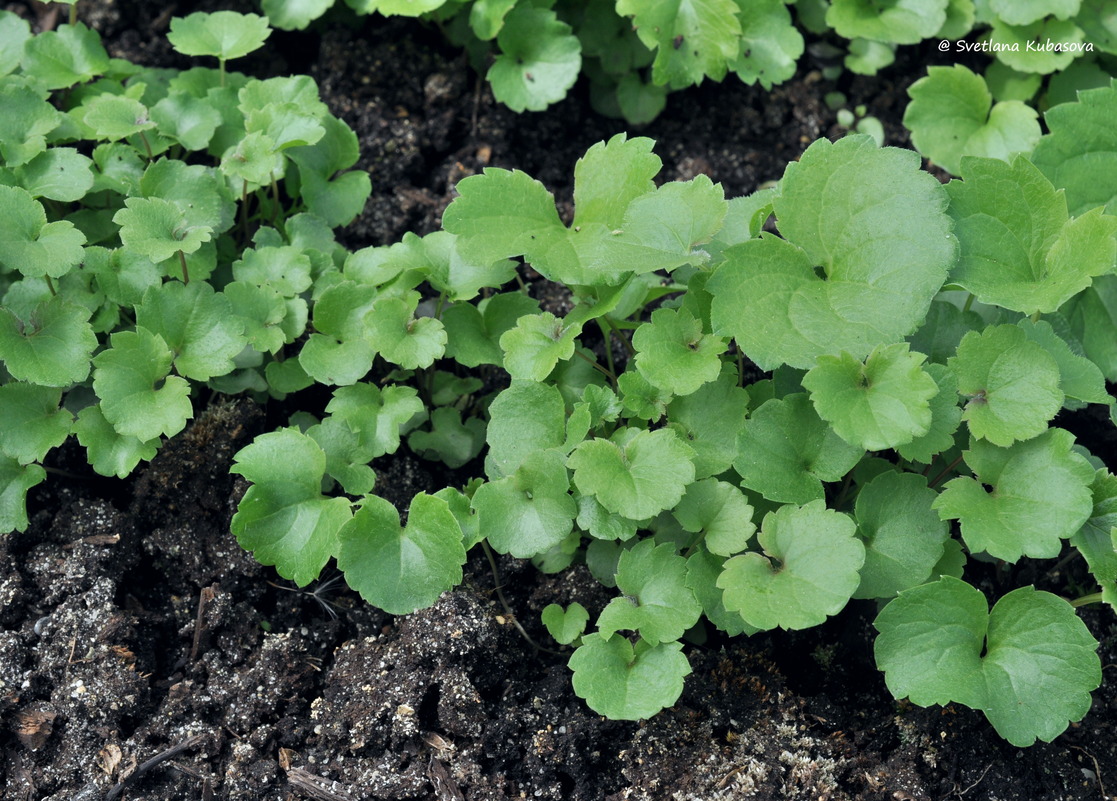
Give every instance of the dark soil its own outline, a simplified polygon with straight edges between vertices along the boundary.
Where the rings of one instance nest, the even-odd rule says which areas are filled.
[[[980,714],[961,707],[922,709],[892,701],[871,658],[873,604],[857,603],[819,629],[725,641],[714,636],[687,651],[694,671],[678,706],[642,723],[611,722],[591,713],[572,692],[564,656],[536,651],[518,632],[492,591],[499,580],[519,621],[538,641],[549,642],[537,621],[544,605],[579,600],[595,613],[608,597],[583,568],[548,577],[517,560],[502,559],[497,579],[482,555],[468,564],[465,584],[427,611],[396,619],[365,605],[336,579],[298,590],[252,560],[229,534],[229,521],[245,485],[228,474],[232,454],[263,429],[264,411],[245,400],[214,403],[127,483],[89,477],[78,447],[63,447],[52,464],[81,474],[75,480],[54,476],[31,494],[32,526],[0,541],[0,794],[5,801],[260,799],[495,801],[499,799],[991,799],[1104,801],[1106,788],[1117,787],[1117,623],[1107,609],[1085,609],[1082,616],[1100,642],[1107,683],[1095,693],[1092,713],[1053,743],[1020,750],[999,740]],[[268,51],[236,66],[260,76],[298,71],[314,75],[331,107],[357,131],[375,190],[365,212],[343,235],[350,247],[394,242],[406,231],[435,231],[456,181],[487,166],[517,167],[544,181],[568,207],[574,161],[592,144],[625,128],[593,114],[581,89],[547,113],[519,116],[500,106],[437,32],[412,23],[376,21],[353,26],[337,20],[310,34],[275,34]],[[671,96],[665,115],[637,133],[656,138],[666,180],[707,173],[736,197],[779,175],[814,138],[842,133],[821,98],[838,87],[884,122],[890,144],[906,144],[899,123],[906,88],[938,55],[916,50],[875,80],[844,76],[839,86],[825,80],[807,57],[798,78],[768,93],[731,81]],[[149,65],[186,66],[163,39],[170,15],[239,5],[227,2],[159,4],[133,0],[83,3],[83,16],[103,33],[111,54]],[[378,488],[399,505],[436,482],[433,464],[400,457],[377,462]],[[1025,579],[1053,592],[1076,593],[1085,577],[1074,564],[1059,571],[1046,562]],[[1083,443],[1109,455],[1109,430],[1085,417],[1072,422]],[[11,9],[50,25],[49,9],[8,2]],[[988,569],[991,595],[999,573]]]

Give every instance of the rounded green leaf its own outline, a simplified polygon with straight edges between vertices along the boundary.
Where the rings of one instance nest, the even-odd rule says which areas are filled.
[[[410,298],[392,297],[377,300],[365,320],[368,332],[376,348],[386,360],[405,369],[427,368],[444,354],[447,338],[442,322],[432,317],[415,317],[415,311],[419,298],[418,293],[410,293]]]
[[[677,641],[652,645],[640,640],[634,647],[626,638],[614,634],[607,639],[596,633],[583,636],[582,643],[567,662],[573,673],[572,683],[575,691],[595,712],[615,720],[638,720],[650,717],[675,703],[682,692],[684,679],[691,671],[688,661],[681,651],[683,645]]]
[[[64,117],[57,110],[29,85],[6,81],[0,88],[0,106],[6,110],[0,117],[0,155],[7,167],[15,167],[25,163],[46,150],[46,136],[59,125]]]
[[[703,534],[703,541],[711,553],[722,556],[729,556],[744,550],[757,528],[753,520],[753,508],[739,489],[726,482],[710,478],[689,484],[683,498],[671,512],[685,531]]]
[[[37,464],[21,465],[14,459],[0,454],[0,533],[9,533],[13,531],[23,531],[29,524],[26,509],[26,500],[27,492],[46,478],[46,473],[43,467]]]
[[[87,308],[57,296],[37,305],[27,320],[20,319],[9,309],[0,307],[0,357],[9,373],[18,380],[49,387],[65,387],[85,380],[90,371],[91,357],[98,344],[96,335],[88,321],[92,312]]]
[[[333,4],[334,0],[262,0],[262,9],[267,17],[270,24],[276,28],[283,30],[303,30],[314,20],[323,15]]]
[[[642,640],[652,644],[669,642],[678,639],[699,620],[702,608],[686,584],[687,571],[685,559],[676,553],[674,546],[668,542],[657,546],[653,539],[645,539],[621,553],[616,572],[616,585],[623,595],[612,600],[599,615],[597,625],[602,636],[610,636],[619,629],[638,631]]]
[[[187,254],[197,251],[203,243],[211,240],[213,231],[210,227],[189,226],[185,216],[176,204],[158,197],[146,198],[129,197],[125,201],[125,208],[118,211],[112,219],[120,228],[120,238],[125,247],[156,262],[165,261],[180,252]]]
[[[496,99],[518,113],[526,110],[539,111],[562,99],[578,77],[581,66],[581,45],[566,23],[559,21],[554,11],[530,5],[517,4],[507,16],[496,40],[501,52],[486,75]]]
[[[883,450],[907,443],[928,432],[931,422],[930,400],[939,392],[938,383],[921,367],[926,358],[923,354],[911,352],[906,342],[875,348],[863,363],[846,352],[836,357],[823,355],[802,380],[820,417],[831,425],[836,433],[848,442],[866,450]]]
[[[161,337],[142,328],[131,331],[121,331],[112,335],[109,348],[94,357],[93,388],[101,402],[102,413],[118,433],[135,437],[143,442],[161,436],[172,436],[182,430],[193,415],[189,383],[181,377],[169,375],[173,354]]]
[[[580,443],[570,455],[568,464],[574,471],[574,483],[583,494],[594,495],[600,504],[609,511],[636,520],[643,520],[677,504],[685,491],[686,486],[694,480],[693,450],[671,429],[645,430],[621,429],[609,440],[598,438]]]
[[[856,526],[848,516],[826,508],[823,501],[818,500],[801,507],[787,505],[765,516],[758,541],[766,556],[755,552],[735,556],[726,561],[716,585],[724,591],[723,602],[727,610],[738,612],[747,623],[761,630],[776,628],[801,629],[818,625],[844,608],[858,586],[860,569],[865,561],[865,548],[856,535]]]
[[[574,324],[568,325],[548,311],[520,317],[515,327],[505,332],[500,338],[500,346],[504,352],[504,367],[514,379],[522,379],[543,382],[559,362],[573,357],[576,339],[582,326]]]
[[[959,344],[956,355],[948,360],[948,366],[957,376],[959,393],[969,398],[963,414],[973,436],[1004,446],[1039,435],[1047,430],[1047,424],[1061,408],[1064,398],[1060,385],[1060,371],[1055,359],[1042,347],[1029,339],[1020,327],[1006,324],[968,333]]]
[[[214,56],[223,61],[242,57],[261,47],[270,34],[267,18],[254,14],[247,14],[230,11],[219,11],[211,13],[196,12],[184,18],[176,17],[171,19],[171,29],[167,37],[176,51],[189,56]]]
[[[934,456],[950,448],[954,443],[954,435],[961,421],[963,412],[958,403],[958,391],[957,378],[944,364],[928,363],[923,368],[935,381],[939,391],[930,399],[931,423],[927,432],[908,443],[898,445],[896,450],[905,459],[916,462],[929,463]]]
[[[704,384],[692,394],[672,399],[668,405],[667,414],[670,424],[695,452],[694,461],[697,479],[720,474],[729,469],[737,454],[737,437],[745,422],[748,410],[749,396],[747,391],[738,385],[736,368],[731,363],[723,363],[721,373],[716,381]]]
[[[1053,427],[1035,438],[1002,448],[983,440],[972,440],[964,459],[976,477],[959,477],[948,482],[933,506],[944,519],[959,519],[962,536],[971,552],[984,551],[999,559],[1015,563],[1021,556],[1052,559],[1060,554],[1063,538],[1071,537],[1090,516],[1092,509],[1091,486],[1094,472],[1086,458],[1072,450],[1074,438],[1069,432]]]
[[[810,146],[799,161],[788,166],[773,204],[782,239],[766,234],[726,249],[725,260],[706,284],[712,296],[711,317],[715,334],[733,336],[749,358],[766,370],[782,364],[809,369],[821,355],[837,355],[844,351],[863,359],[876,346],[897,342],[917,329],[956,258],[956,242],[951,233],[944,188],[931,176],[919,170],[920,158],[910,151],[877,147],[869,136],[853,135],[832,143],[821,139]]]
[[[1048,17],[1026,25],[1010,25],[994,18],[989,37],[998,59],[1016,71],[1045,74],[1065,70],[1084,50],[1082,45],[1084,33],[1073,21]]]
[[[565,610],[558,604],[553,603],[544,608],[541,614],[541,619],[551,636],[560,644],[570,644],[580,637],[584,631],[589,618],[589,613],[579,602],[573,602]]]
[[[48,222],[42,205],[23,188],[0,185],[0,268],[34,277],[48,276],[59,279],[84,259],[85,235],[68,221]]]
[[[490,418],[487,430],[489,452],[486,461],[486,472],[492,480],[512,474],[527,457],[538,450],[561,447],[564,443],[566,415],[565,406],[559,390],[554,385],[513,380],[509,386],[499,394],[489,407]]]
[[[635,360],[637,368],[649,382],[676,396],[689,395],[706,383],[716,380],[721,370],[720,354],[728,347],[724,339],[703,333],[701,320],[696,319],[687,309],[658,309],[652,313],[650,321],[637,328],[632,337],[632,343],[637,352]]]
[[[833,0],[826,14],[826,23],[840,35],[848,39],[860,38],[900,44],[915,44],[934,35],[941,29],[947,18],[948,0],[842,0]]]
[[[129,476],[139,462],[151,460],[157,452],[161,440],[157,438],[144,442],[134,437],[119,434],[104,417],[99,405],[92,405],[82,409],[73,425],[73,430],[80,444],[87,450],[88,462],[99,475],[123,478]]]
[[[1066,729],[1069,722],[1081,720],[1091,706],[1090,692],[1102,682],[1096,642],[1067,601],[1027,586],[1001,597],[990,613],[982,592],[959,580],[945,576],[938,581],[903,592],[882,610],[874,624],[879,633],[875,645],[876,660],[893,695],[923,706],[956,702],[983,711],[999,734],[1018,748],[1032,745],[1037,738],[1049,743]]]
[[[101,42],[99,34],[80,23],[73,25],[63,24],[55,31],[45,31],[33,37],[25,43],[21,63],[24,71],[47,89],[61,89],[86,81],[109,70],[110,59]]]
[[[93,97],[84,104],[82,121],[94,131],[98,138],[113,141],[121,140],[145,130],[149,130],[155,127],[155,123],[150,120],[148,110],[139,100],[122,95],[115,95],[106,93]]]
[[[91,168],[93,161],[73,148],[52,147],[13,171],[19,182],[33,197],[43,197],[64,202],[74,202],[83,198],[92,187],[95,179]]]
[[[530,558],[546,552],[564,540],[571,531],[578,512],[577,504],[569,493],[569,478],[561,451],[551,449],[532,453],[508,477],[480,485],[474,495],[472,504],[477,516],[480,532],[498,552],[508,553],[517,558]]]
[[[234,314],[230,303],[223,293],[215,293],[209,284],[198,282],[186,285],[176,281],[149,288],[135,311],[137,325],[159,335],[174,353],[174,362],[177,372],[185,378],[201,381],[230,373],[234,368],[233,360],[247,345],[241,320]]]
[[[410,503],[406,527],[401,527],[399,515],[392,503],[378,496],[368,496],[354,515],[338,532],[337,566],[345,573],[347,583],[368,602],[392,614],[407,614],[434,604],[442,594],[461,582],[465,553],[461,530],[446,501],[420,492]]]
[[[880,474],[859,491],[854,512],[859,537],[865,542],[866,554],[859,585],[853,598],[887,598],[927,580],[944,554],[944,544],[949,535],[949,526],[939,517],[931,506],[938,496],[936,492],[928,488],[926,479],[918,474],[888,471]]]
[[[8,456],[14,458],[21,464],[41,461],[49,450],[62,444],[70,434],[73,416],[68,410],[59,409],[61,390],[22,382],[13,382],[0,386],[0,419],[4,419],[4,424],[0,429],[0,450]]]

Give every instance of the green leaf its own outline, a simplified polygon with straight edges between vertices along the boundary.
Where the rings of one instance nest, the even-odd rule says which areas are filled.
[[[541,614],[541,619],[551,636],[559,643],[565,645],[571,644],[580,637],[584,631],[589,618],[589,612],[579,602],[572,602],[565,610],[558,604],[553,603],[544,608]]]
[[[525,110],[540,111],[564,98],[578,76],[581,66],[581,46],[568,24],[558,20],[554,11],[527,4],[517,4],[508,14],[497,37],[498,46],[501,51],[486,75],[496,98],[517,113]]]
[[[519,318],[515,327],[505,332],[500,338],[500,345],[504,353],[504,367],[514,379],[522,379],[540,382],[547,378],[558,362],[567,360],[573,356],[576,339],[582,329],[580,325],[567,325],[548,311]]]
[[[798,393],[779,399],[770,400],[761,405],[745,423],[737,440],[737,456],[732,465],[741,476],[743,486],[758,492],[771,501],[803,504],[824,497],[822,482],[838,481],[862,458],[865,450],[844,441],[819,417],[806,394]]]
[[[84,103],[82,121],[93,130],[99,139],[117,141],[155,127],[155,123],[150,120],[147,107],[134,98],[106,93],[94,97]]]
[[[351,282],[343,282],[327,288],[318,299],[313,312],[313,324],[319,333],[311,335],[299,354],[299,361],[306,373],[320,383],[347,385],[357,383],[371,368],[376,351],[366,335],[365,319],[379,294],[375,287],[358,285]]]
[[[937,181],[920,170],[917,154],[892,148],[879,149],[869,137],[856,134],[832,143],[821,139],[810,146],[799,161],[789,165],[773,203],[779,227],[786,241],[766,234],[725,250],[725,261],[706,283],[713,298],[711,312],[714,334],[733,336],[748,357],[765,370],[781,364],[810,369],[819,355],[836,355],[844,351],[863,359],[875,346],[897,342],[917,328],[956,257],[956,246],[945,211],[946,193]],[[820,265],[825,279],[815,272]]]
[[[756,633],[760,630],[746,623],[738,612],[729,612],[723,604],[724,593],[715,583],[722,572],[725,559],[710,553],[706,548],[699,546],[687,560],[687,584],[701,605],[708,621],[731,637],[744,633],[750,635]]]
[[[34,277],[48,276],[59,279],[83,260],[85,236],[68,221],[48,222],[42,204],[33,198],[25,189],[0,185],[0,267]]]
[[[997,19],[993,20],[989,39],[998,59],[1014,70],[1046,74],[1066,69],[1083,51],[1083,31],[1071,20],[1060,20],[1053,18],[1046,18],[1027,25],[1012,26]]]
[[[313,21],[321,16],[334,4],[334,0],[262,0],[262,9],[269,22],[273,27],[283,30],[303,30]]]
[[[173,203],[183,215],[188,226],[212,228],[215,233],[223,233],[233,226],[235,206],[222,177],[212,169],[197,165],[186,165],[182,160],[160,159],[147,167],[140,183],[140,191],[146,197],[156,197]]]
[[[933,506],[943,519],[959,519],[963,539],[972,552],[984,551],[998,559],[1016,563],[1022,555],[1034,558],[1054,558],[1060,554],[1063,539],[1072,536],[1089,519],[1093,507],[1090,487],[1095,473],[1087,460],[1072,449],[1074,438],[1069,432],[1053,427],[1035,438],[1002,448],[983,440],[971,440],[970,447],[964,454],[966,463],[975,473],[975,478],[959,477],[947,483]]]
[[[481,532],[497,552],[508,553],[517,558],[530,558],[546,552],[563,541],[571,531],[578,511],[576,503],[569,493],[569,479],[562,452],[552,449],[533,452],[510,476],[481,485],[474,495],[472,505],[476,512]]]
[[[963,414],[973,435],[1001,446],[1007,446],[1018,440],[1026,440],[1047,431],[1047,424],[1061,408],[1065,396],[1060,388],[1060,371],[1056,361],[1044,348],[1029,339],[1020,326],[1002,325],[968,333],[958,346],[957,355],[948,360],[948,366],[957,376],[959,393],[969,398]]]
[[[696,533],[701,532],[707,549],[715,555],[730,556],[744,550],[757,528],[753,520],[753,508],[739,489],[726,482],[710,478],[691,483],[687,488],[686,493],[672,513],[684,530]]]
[[[1028,314],[1052,312],[1077,293],[1089,286],[1093,277],[1112,271],[1117,263],[1117,218],[1105,215],[1098,209],[1069,220],[1064,198],[1026,158],[1018,158],[1010,165],[996,160],[964,159],[962,170],[965,180],[952,182],[947,188],[951,199],[950,214],[954,219],[961,248],[959,262],[950,279],[974,294],[981,301]]]
[[[234,369],[233,359],[243,350],[247,343],[241,322],[235,314],[229,301],[223,293],[215,293],[209,284],[197,282],[187,285],[177,282],[170,282],[148,290],[135,310],[137,325],[161,337],[173,352],[175,368],[185,378],[202,381],[229,373]]]
[[[375,473],[368,464],[369,458],[367,451],[362,445],[360,436],[355,432],[341,419],[334,417],[328,417],[319,424],[311,426],[305,431],[322,449],[326,456],[326,474],[338,482],[346,494],[357,496],[367,494],[374,489],[376,478]]]
[[[475,305],[471,303],[456,303],[445,309],[441,319],[447,334],[446,355],[467,367],[477,367],[483,364],[502,365],[504,356],[498,343],[501,336],[515,326],[517,320],[521,317],[538,313],[539,307],[535,300],[520,292],[508,292],[491,296]]]
[[[318,120],[325,130],[325,135],[316,145],[289,148],[283,152],[299,166],[299,194],[310,212],[323,219],[332,227],[346,226],[362,211],[371,191],[369,175],[363,171],[342,172],[355,164],[359,156],[357,136],[348,125],[336,117],[327,116]]]
[[[674,395],[689,395],[706,383],[716,380],[721,370],[720,354],[728,347],[724,339],[702,333],[702,323],[687,310],[658,309],[652,313],[650,322],[640,326],[633,334],[632,343],[637,352],[635,360],[637,368],[648,381]]]
[[[1054,16],[1060,19],[1066,19],[1074,17],[1079,11],[1082,0],[989,0],[989,9],[1007,24],[1014,25],[1026,25],[1037,21],[1049,16]]]
[[[261,564],[274,565],[280,575],[304,586],[316,579],[330,557],[338,552],[338,531],[353,518],[349,501],[343,498],[326,498],[321,495],[321,483],[325,473],[326,455],[310,437],[289,428],[262,435],[236,454],[230,472],[239,474],[252,483],[242,499],[231,523],[231,529],[241,546],[248,549]]]
[[[13,171],[17,181],[34,197],[43,197],[67,203],[78,201],[85,196],[95,183],[92,168],[93,161],[72,148],[54,147],[40,154]]]
[[[569,456],[568,464],[574,471],[574,483],[583,494],[594,495],[604,508],[614,513],[636,520],[649,518],[661,511],[673,508],[680,500],[687,485],[694,480],[693,450],[670,429],[646,430],[621,429],[609,440],[598,438],[580,443]]]
[[[131,331],[121,331],[112,335],[109,348],[94,357],[93,388],[101,402],[101,411],[117,432],[144,441],[176,434],[184,428],[193,411],[189,397],[191,385],[182,377],[169,375],[173,354],[161,337],[142,328]]]
[[[354,515],[339,531],[338,567],[345,573],[347,583],[367,601],[391,614],[407,614],[434,604],[442,594],[460,583],[465,556],[461,530],[446,501],[424,493],[414,495],[409,508],[406,527],[401,527],[398,513],[391,503],[377,496],[368,496]]]
[[[0,533],[9,533],[13,531],[23,531],[29,524],[26,511],[26,500],[27,492],[47,478],[43,467],[37,464],[21,465],[14,459],[0,455]]]
[[[0,414],[6,423],[0,430],[0,450],[23,465],[43,460],[48,451],[62,444],[70,434],[73,416],[69,411],[60,409],[61,390],[22,382],[13,382],[0,386]]]
[[[7,11],[0,11],[0,76],[6,75],[14,71],[18,66],[26,43],[32,36],[29,23],[14,13]]]
[[[489,407],[490,420],[487,429],[489,451],[486,460],[486,473],[493,480],[512,475],[528,456],[538,451],[561,447],[565,439],[566,410],[560,391],[553,385],[528,381],[513,380],[510,385],[497,396]]]
[[[568,664],[573,673],[572,680],[575,692],[596,712],[613,720],[638,720],[650,717],[677,701],[682,692],[684,679],[691,671],[688,661],[681,652],[682,644],[678,642],[661,643],[655,646],[641,640],[634,646],[624,637],[613,635],[606,639],[597,633],[584,636],[581,645],[569,659]]]
[[[726,561],[716,585],[724,591],[723,600],[726,610],[738,612],[747,623],[761,630],[776,628],[801,629],[819,625],[843,608],[857,588],[860,579],[858,573],[865,560],[865,548],[856,535],[856,526],[848,516],[826,508],[824,501],[818,500],[803,506],[783,506],[765,517],[757,540],[766,555],[754,552],[737,555]]]
[[[846,353],[838,357],[822,356],[802,380],[820,417],[831,425],[836,433],[848,442],[866,450],[882,450],[897,447],[927,433],[931,423],[930,401],[939,391],[937,383],[923,368],[924,354],[910,352],[907,342],[874,349],[863,363]]]
[[[667,415],[671,425],[694,451],[695,474],[697,479],[720,474],[729,469],[737,455],[737,436],[744,426],[749,404],[749,393],[738,385],[736,369],[732,364],[725,363],[717,380],[703,385],[692,394],[672,399],[667,406]]]
[[[1107,275],[1095,279],[1092,286],[1066,303],[1052,319],[1064,321],[1070,333],[1080,343],[1087,357],[1098,366],[1107,380],[1117,381],[1117,341],[1109,334],[1117,324],[1117,276]]]
[[[455,469],[463,466],[478,456],[485,443],[485,425],[483,421],[474,417],[469,418],[463,424],[461,411],[454,407],[440,407],[431,412],[431,431],[413,431],[408,439],[409,448],[426,458],[440,460],[448,466]]]
[[[745,84],[752,85],[759,82],[762,88],[769,91],[773,85],[789,80],[794,76],[799,58],[804,53],[804,39],[792,23],[790,14],[782,0],[746,0],[738,3],[738,18],[741,28],[741,36],[737,58],[729,66]]]
[[[1098,206],[1104,206],[1111,213],[1117,212],[1117,131],[1109,122],[1117,113],[1117,82],[1106,87],[1079,92],[1078,102],[1061,104],[1046,111],[1045,118],[1050,133],[1039,140],[1031,159],[1056,188],[1065,190],[1068,209],[1072,215],[1078,216]]]
[[[447,338],[442,322],[432,317],[416,317],[415,312],[419,299],[418,292],[411,292],[407,298],[390,297],[377,300],[364,320],[367,330],[377,349],[386,360],[405,369],[426,368],[443,355]]]
[[[0,156],[7,167],[16,167],[29,161],[46,150],[46,135],[58,127],[63,117],[51,104],[41,97],[31,86],[6,82],[0,86],[0,103],[6,111],[0,118]]]
[[[858,588],[853,594],[853,598],[889,598],[904,590],[928,581],[944,553],[944,545],[949,536],[949,527],[931,508],[938,494],[927,487],[927,479],[917,474],[888,471],[880,474],[860,490],[856,501],[854,514],[860,538],[864,541],[866,552]]]
[[[370,14],[377,11],[386,16],[398,16],[416,17],[436,9],[444,5],[447,0],[345,0],[348,5],[360,14]]]
[[[923,368],[935,381],[939,391],[930,400],[931,423],[927,432],[908,443],[899,445],[895,448],[901,457],[910,461],[929,464],[934,456],[947,450],[954,445],[954,435],[961,421],[963,412],[958,403],[958,383],[955,374],[941,364],[929,363]]]
[[[219,11],[211,13],[195,12],[184,18],[172,17],[168,40],[176,51],[188,56],[214,56],[223,61],[242,57],[260,48],[271,33],[267,18],[254,14],[245,14],[232,11]]]
[[[123,478],[129,476],[139,462],[151,460],[156,455],[161,439],[155,438],[144,442],[132,436],[119,434],[105,418],[99,405],[91,405],[80,411],[73,425],[73,430],[80,444],[86,448],[90,465],[99,475]]]
[[[25,43],[21,64],[24,70],[46,89],[60,89],[88,81],[95,76],[107,72],[110,66],[110,61],[97,32],[89,29],[82,22],[75,25],[62,24],[56,31],[42,32]]]
[[[616,575],[617,586],[624,595],[613,599],[599,615],[597,625],[602,636],[609,636],[621,629],[638,631],[642,639],[650,644],[665,643],[678,639],[697,622],[701,614],[701,607],[686,585],[686,560],[677,554],[671,544],[656,545],[652,539],[644,539],[632,548],[621,553]]]
[[[897,45],[892,43],[884,43],[862,38],[854,38],[849,43],[848,52],[843,61],[845,68],[855,74],[873,76],[895,62],[895,52]],[[863,127],[876,117],[866,117],[859,121],[856,128],[859,132],[868,133]],[[883,145],[883,130],[877,139],[878,145]]]
[[[912,142],[921,153],[953,174],[960,175],[962,156],[981,156],[1009,161],[1018,154],[1031,152],[1040,138],[1041,132],[1035,111],[1020,101],[1006,100],[993,105],[992,98],[983,78],[961,64],[948,67],[929,66],[927,76],[915,82],[908,90],[911,101],[904,113],[903,123],[912,133]]]
[[[350,428],[360,436],[361,446],[368,451],[367,461],[383,455],[395,453],[400,444],[402,430],[414,418],[424,413],[424,407],[414,388],[403,386],[386,386],[382,390],[372,384],[361,383],[350,386],[340,387],[334,391],[332,400],[326,405],[326,410],[335,417],[345,421]]]
[[[1113,400],[1106,390],[1104,377],[1097,366],[1080,354],[1073,352],[1069,344],[1056,334],[1051,324],[1045,320],[1035,321],[1024,319],[1017,323],[1031,341],[1041,346],[1057,363],[1060,373],[1060,387],[1067,397],[1087,403],[1110,404]]]
[[[18,380],[49,387],[65,387],[85,380],[89,373],[92,353],[99,343],[88,321],[91,315],[90,309],[57,296],[37,304],[28,319],[22,320],[9,309],[0,307],[0,357],[9,373]]]
[[[185,92],[172,92],[150,108],[150,118],[157,125],[160,134],[174,139],[187,150],[203,150],[207,148],[222,120],[221,113],[209,99],[197,98]]]
[[[726,74],[729,63],[737,57],[741,26],[737,17],[738,5],[732,0],[617,0],[616,10],[619,15],[631,17],[638,36],[645,46],[656,51],[652,72],[654,83],[679,88],[700,83],[707,76],[719,82]]]
[[[916,44],[935,35],[946,21],[947,0],[884,0],[880,3],[869,0],[832,0],[826,15],[826,23],[840,35],[848,39],[860,38],[900,44]]]
[[[1117,608],[1117,544],[1114,540],[1114,533],[1117,529],[1117,478],[1104,469],[1099,469],[1095,474],[1091,489],[1093,509],[1089,518],[1070,539],[1071,544],[1084,556],[1091,573],[1101,587],[1102,599],[1112,607]]]
[[[663,162],[652,151],[654,140],[644,137],[628,139],[622,132],[605,142],[594,144],[574,166],[575,185],[574,194],[575,208],[574,227],[599,223],[612,230],[623,226],[626,211],[633,200],[655,190],[654,178],[660,171]]]
[[[186,254],[193,253],[212,238],[213,230],[207,226],[190,226],[185,216],[176,204],[158,197],[146,198],[129,197],[125,201],[126,208],[119,211],[113,216],[113,221],[120,226],[120,236],[124,246],[156,262],[162,262],[180,252]]]
[[[1101,665],[1096,653],[1097,643],[1067,601],[1028,586],[1001,597],[990,613],[983,593],[964,582],[948,577],[904,592],[879,614],[874,624],[879,633],[875,645],[876,660],[893,695],[923,706],[956,702],[983,711],[999,734],[1018,748],[1032,745],[1037,738],[1050,742],[1067,728],[1068,722],[1080,720],[1091,707],[1090,692],[1101,683]]]

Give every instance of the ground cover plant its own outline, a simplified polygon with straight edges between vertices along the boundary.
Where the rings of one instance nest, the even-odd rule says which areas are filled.
[[[1050,130],[1027,159],[960,158],[960,180],[941,188],[908,152],[878,148],[864,136],[814,144],[773,189],[728,202],[707,178],[655,185],[659,164],[648,139],[617,137],[590,150],[576,168],[574,220],[564,225],[547,190],[524,174],[494,170],[461,183],[441,233],[348,254],[331,237],[368,196],[367,178],[344,171],[356,157],[345,125],[311,102],[317,91],[308,80],[252,81],[224,67],[268,34],[260,19],[244,18],[244,40],[212,42],[213,15],[174,22],[172,40],[186,54],[219,59],[219,68],[154,74],[103,58],[87,28],[62,26],[54,39],[28,36],[0,91],[23,111],[3,142],[5,411],[22,424],[4,430],[5,527],[24,527],[23,496],[44,474],[39,462],[73,432],[99,472],[123,476],[184,426],[202,389],[283,397],[314,384],[331,387],[329,400],[241,451],[235,469],[253,483],[232,524],[240,541],[303,586],[333,557],[354,589],[390,613],[427,606],[460,580],[467,549],[489,547],[557,571],[580,559],[619,594],[594,622],[577,605],[547,610],[545,621],[558,642],[574,643],[574,686],[595,710],[616,718],[644,718],[676,700],[689,667],[680,644],[701,620],[732,634],[816,626],[855,597],[889,601],[878,618],[877,658],[895,695],[923,704],[958,702],[981,710],[1011,743],[1049,740],[1084,713],[1101,674],[1093,642],[1064,600],[1024,587],[1003,595],[990,612],[981,593],[960,580],[965,556],[1013,562],[1059,556],[1065,539],[1085,557],[1110,605],[1115,581],[1111,476],[1050,422],[1061,407],[1110,402],[1104,382],[1115,378],[1111,301],[1115,225],[1101,181],[1076,169],[1084,156],[1113,150],[1089,121],[1114,103],[1114,88],[1096,89],[1048,116]],[[403,447],[477,478],[414,500],[405,522],[376,492],[371,462]],[[559,318],[518,290],[519,261],[572,291],[573,309]],[[1017,251],[1011,274],[1000,264],[1007,247]],[[61,68],[45,52],[71,53]]]

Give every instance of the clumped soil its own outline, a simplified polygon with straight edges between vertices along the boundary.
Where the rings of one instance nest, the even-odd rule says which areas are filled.
[[[1089,715],[1054,742],[1019,750],[998,739],[979,713],[960,707],[923,709],[892,701],[872,661],[872,603],[858,602],[817,630],[726,640],[714,634],[687,649],[693,671],[678,705],[645,722],[610,722],[590,712],[571,689],[565,654],[537,650],[519,633],[493,591],[499,582],[519,623],[540,643],[551,643],[537,621],[544,605],[578,600],[596,614],[609,598],[583,567],[548,577],[522,561],[502,558],[496,577],[482,555],[467,564],[465,583],[426,611],[396,619],[364,604],[334,575],[300,591],[251,559],[229,534],[229,520],[246,485],[228,473],[233,453],[265,429],[266,411],[245,399],[216,400],[128,482],[108,481],[89,474],[79,448],[69,444],[51,457],[51,466],[66,470],[32,492],[30,529],[0,540],[0,797],[7,801],[260,799],[496,801],[500,799],[835,799],[1101,800],[1117,781],[1117,625],[1107,609],[1085,609],[1082,616],[1100,642],[1105,679]],[[573,162],[592,144],[626,128],[592,113],[582,87],[547,113],[520,116],[502,108],[437,31],[406,21],[349,22],[340,17],[307,34],[275,34],[268,49],[236,65],[258,76],[304,72],[314,75],[332,108],[356,130],[375,191],[366,210],[342,237],[353,248],[435,231],[457,180],[491,165],[522,169],[549,185],[569,214]],[[938,55],[914,50],[875,80],[850,76],[829,83],[808,56],[795,80],[766,92],[729,81],[671,96],[663,117],[635,133],[654,137],[667,180],[708,174],[735,197],[775,178],[817,137],[842,133],[821,98],[839,88],[883,121],[890,144],[903,145],[904,90]],[[250,5],[225,2],[154,4],[133,0],[83,4],[82,16],[103,33],[111,54],[154,66],[188,66],[164,42],[170,15]],[[377,462],[378,490],[404,508],[410,496],[443,480],[437,464],[395,456]],[[1039,564],[1022,580],[1061,594],[1089,589],[1080,565]],[[1082,416],[1065,422],[1096,453],[1113,453],[1106,421]],[[6,4],[38,25],[57,23],[49,6]],[[992,565],[974,577],[994,596],[1006,572]]]

